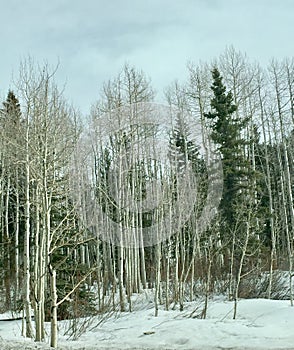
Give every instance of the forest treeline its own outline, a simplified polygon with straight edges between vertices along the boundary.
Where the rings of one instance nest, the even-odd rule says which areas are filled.
[[[273,297],[275,270],[287,271],[290,301],[293,305],[293,285],[294,213],[293,206],[294,172],[293,161],[294,139],[294,59],[272,60],[267,67],[262,67],[233,48],[229,48],[211,63],[187,64],[188,78],[184,83],[174,82],[165,91],[165,112],[171,109],[172,127],[167,133],[161,126],[164,122],[155,103],[156,95],[151,83],[143,71],[126,64],[118,75],[105,83],[88,117],[84,118],[68,103],[54,82],[55,70],[47,66],[39,66],[29,59],[21,63],[18,78],[4,100],[0,112],[0,221],[1,311],[23,312],[23,335],[41,341],[45,339],[45,322],[51,322],[51,346],[57,347],[58,320],[72,319],[70,333],[79,334],[79,319],[118,310],[133,311],[132,296],[147,289],[153,290],[155,317],[161,304],[167,310],[178,306],[183,311],[185,302],[202,299],[204,303],[196,315],[205,319],[210,296],[220,293],[235,301],[234,319],[237,315],[237,302],[240,297]],[[199,219],[215,194],[210,192],[213,184],[222,191],[215,216],[208,216],[205,228],[199,226]],[[221,181],[208,166],[207,159],[211,143],[222,162]],[[156,142],[164,138],[168,155],[157,160]],[[143,122],[149,113],[158,116],[158,123]],[[193,131],[201,126],[197,141]],[[150,242],[150,233],[158,239]]]

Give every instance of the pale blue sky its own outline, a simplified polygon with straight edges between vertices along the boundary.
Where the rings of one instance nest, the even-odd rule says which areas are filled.
[[[175,79],[184,80],[186,76],[186,61],[209,61],[221,54],[227,46],[232,45],[237,49],[264,65],[273,57],[280,58],[293,56],[294,48],[293,40],[294,28],[294,0],[138,0],[0,0],[1,9],[0,16],[1,49],[0,80],[0,98],[5,97],[11,81],[12,71],[16,76],[20,60],[29,54],[40,62],[47,60],[49,64],[54,65],[60,60],[60,64],[57,74],[57,81],[62,86],[66,81],[65,96],[84,113],[88,112],[91,104],[98,99],[102,83],[117,74],[126,61],[144,71],[151,79],[155,88],[159,93]]]

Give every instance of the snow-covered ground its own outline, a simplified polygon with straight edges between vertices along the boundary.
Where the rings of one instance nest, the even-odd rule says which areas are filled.
[[[154,317],[154,310],[150,308],[133,312],[113,315],[105,322],[85,333],[76,341],[68,340],[61,334],[59,338],[59,348],[69,350],[86,349],[84,350],[105,349],[182,349],[186,350],[191,349],[207,350],[218,349],[294,349],[294,307],[289,306],[291,302],[284,300],[249,299],[239,301],[237,320],[232,320],[233,303],[219,298],[209,303],[207,319],[203,320],[189,317],[193,311],[199,307],[196,303],[186,303],[184,311],[169,311],[159,310],[159,317]],[[35,343],[20,336],[21,330],[21,320],[16,321],[0,321],[0,349],[49,349],[48,344]],[[60,334],[65,325],[61,323],[60,328]],[[1,315],[1,318],[5,318],[7,315]]]

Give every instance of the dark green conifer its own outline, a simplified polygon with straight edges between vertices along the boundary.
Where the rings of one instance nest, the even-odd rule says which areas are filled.
[[[211,121],[211,138],[217,145],[222,157],[224,179],[223,184],[223,195],[220,208],[225,224],[230,226],[234,225],[236,218],[236,205],[240,199],[242,189],[248,186],[249,170],[249,165],[248,161],[245,157],[245,147],[249,142],[242,137],[241,132],[248,122],[248,118],[240,119],[236,113],[237,107],[233,101],[233,97],[231,92],[226,93],[226,88],[222,81],[223,79],[217,68],[213,68],[212,73],[213,83],[211,87],[213,94],[211,101],[211,111],[205,114],[206,118]]]

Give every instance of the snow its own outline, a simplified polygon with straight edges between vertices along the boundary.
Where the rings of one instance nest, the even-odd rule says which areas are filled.
[[[294,309],[287,300],[247,299],[239,300],[237,319],[233,321],[233,302],[226,301],[222,297],[209,302],[207,319],[191,318],[191,313],[196,309],[202,311],[200,302],[185,303],[184,311],[174,310],[167,311],[160,309],[158,317],[154,317],[154,311],[151,307],[128,313],[113,314],[104,322],[83,334],[77,341],[68,340],[65,335],[59,334],[59,349],[70,350],[119,349],[123,350],[130,349],[181,349],[185,350],[194,349],[210,350],[215,349],[290,349],[294,350]],[[21,337],[21,320],[5,321],[0,321],[0,350],[17,349],[49,349],[49,344],[36,343]],[[66,323],[62,322],[59,325],[61,334],[65,327]],[[7,319],[8,314],[0,316]]]

